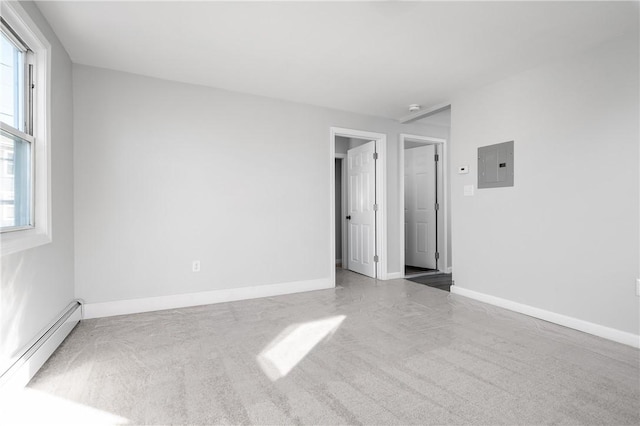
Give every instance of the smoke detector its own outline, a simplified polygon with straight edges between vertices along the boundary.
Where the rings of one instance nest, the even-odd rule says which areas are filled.
[[[417,104],[412,104],[410,105],[409,106],[409,111],[412,112],[416,112],[420,110],[421,109],[421,105]]]

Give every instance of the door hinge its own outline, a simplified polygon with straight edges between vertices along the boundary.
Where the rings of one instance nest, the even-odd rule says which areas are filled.
[[[376,211],[378,211],[378,204],[374,204],[373,206],[373,210]]]
[[[435,210],[438,211],[439,209],[439,203],[435,203]]]
[[[374,263],[378,263],[379,261],[379,257],[378,255],[374,255],[373,259]]]
[[[440,254],[439,256],[439,252],[436,252],[435,255],[435,259],[438,260],[439,260]]]
[[[378,159],[378,154],[379,153],[375,152],[373,154],[373,159],[376,160]]]
[[[435,162],[438,162],[439,160],[439,154],[435,154],[434,157]]]

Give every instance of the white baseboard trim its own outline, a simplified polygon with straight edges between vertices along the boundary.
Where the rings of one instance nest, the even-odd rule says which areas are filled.
[[[71,304],[65,309],[57,320],[55,320],[48,326],[35,338],[28,344],[18,357],[10,361],[11,364],[6,371],[2,372],[0,379],[0,395],[5,395],[24,388],[73,329],[78,324],[82,318],[82,308],[79,301]]]
[[[600,337],[637,348],[640,348],[640,335],[637,335],[575,318],[501,298],[463,288],[454,284],[451,288],[451,293],[466,297],[533,317]]]
[[[219,303],[282,295],[310,291],[334,288],[334,284],[330,278],[246,287],[244,287],[174,295],[143,298],[96,303],[85,303],[84,308],[84,319],[90,319],[170,309]]]
[[[387,276],[387,280],[396,279],[400,279],[404,278],[404,274],[401,272],[394,272],[392,273],[388,273]]]

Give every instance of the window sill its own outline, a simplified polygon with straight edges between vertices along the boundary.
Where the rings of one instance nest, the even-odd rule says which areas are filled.
[[[0,234],[0,248],[1,256],[5,256],[33,248],[50,243],[52,239],[50,234],[45,232],[41,229],[35,229],[7,232]]]

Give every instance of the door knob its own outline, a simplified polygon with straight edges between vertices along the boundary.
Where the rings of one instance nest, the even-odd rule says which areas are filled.
[[[351,220],[351,216],[349,215],[347,216],[346,217],[347,220]]]

